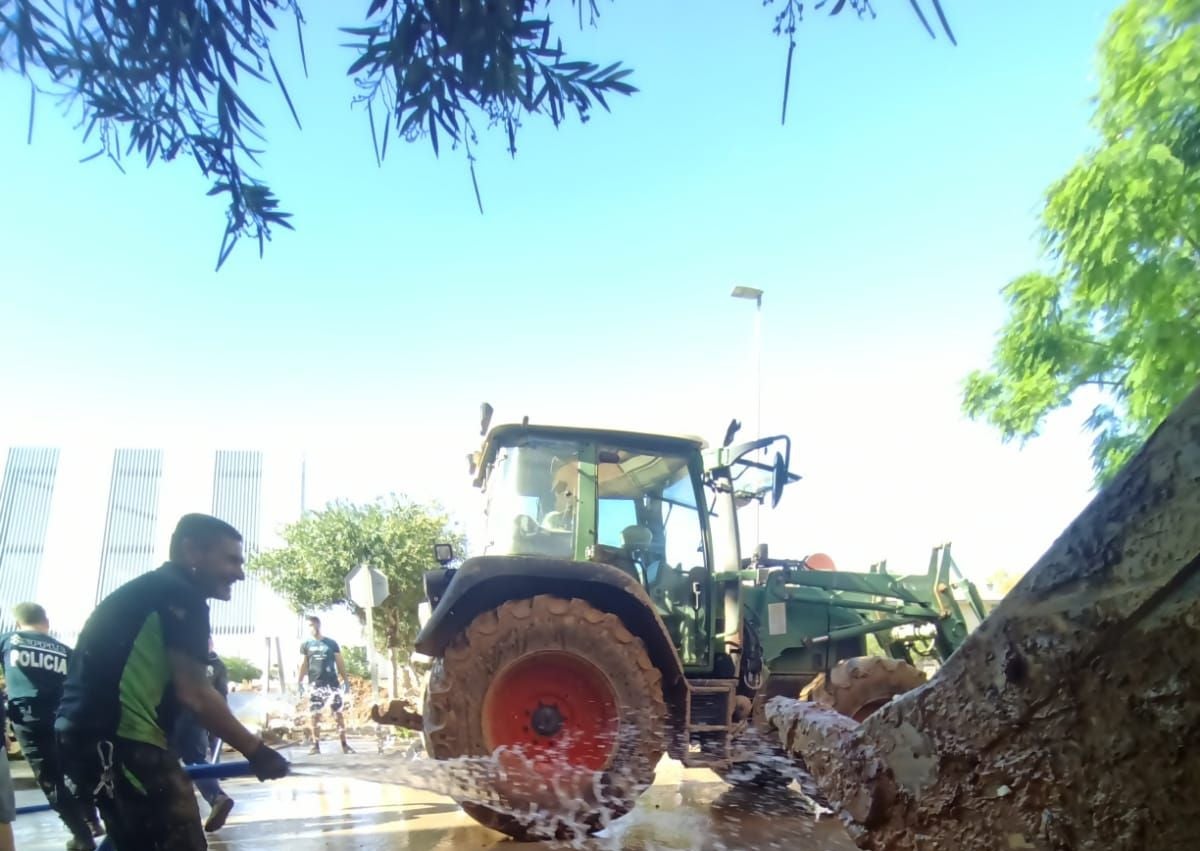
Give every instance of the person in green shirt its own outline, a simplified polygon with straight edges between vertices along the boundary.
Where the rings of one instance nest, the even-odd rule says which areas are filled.
[[[188,514],[181,518],[171,538],[168,562],[120,587],[101,602],[84,625],[69,665],[55,726],[68,780],[78,788],[96,790],[96,802],[116,851],[190,851],[207,848],[192,784],[167,740],[182,706],[192,711],[199,724],[245,755],[259,780],[280,778],[288,774],[288,761],[241,725],[205,676],[210,629],[207,599],[230,600],[234,583],[244,580],[242,535],[232,526],[206,514]]]
[[[50,635],[49,619],[43,606],[32,602],[23,602],[12,609],[18,629],[0,636],[0,664],[6,679],[8,696],[7,713],[26,761],[49,803],[73,836],[67,845],[68,851],[90,851],[96,846],[93,837],[102,834],[95,811],[84,791],[79,798],[67,789],[55,738],[54,723],[72,648]]]

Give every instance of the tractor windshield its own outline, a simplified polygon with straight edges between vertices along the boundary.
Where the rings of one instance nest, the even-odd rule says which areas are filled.
[[[503,447],[498,452],[486,486],[486,505],[487,533],[484,553],[492,555],[540,555],[570,559],[575,551],[574,532],[577,504],[580,446],[548,441],[529,441],[518,446]]]
[[[521,436],[517,444],[497,448],[484,482],[487,527],[484,554],[536,556],[568,560],[601,562],[621,569],[645,587],[685,664],[704,664],[708,654],[707,535],[702,495],[702,459],[699,452],[665,452],[585,441],[574,442]]]
[[[486,482],[487,553],[497,555],[537,555],[584,560],[590,548],[596,548],[607,562],[617,559],[644,584],[654,584],[664,565],[685,573],[704,564],[704,529],[697,494],[699,475],[688,456],[547,440],[525,440],[519,445],[499,448]]]

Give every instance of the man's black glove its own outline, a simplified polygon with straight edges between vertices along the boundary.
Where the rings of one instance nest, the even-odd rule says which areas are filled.
[[[261,781],[282,778],[289,773],[290,765],[286,759],[277,751],[263,743],[248,757],[249,764],[257,778]]]

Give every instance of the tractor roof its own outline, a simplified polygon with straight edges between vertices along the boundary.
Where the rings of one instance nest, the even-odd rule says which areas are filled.
[[[596,442],[610,444],[623,448],[663,454],[696,452],[704,449],[708,446],[702,438],[694,436],[655,434],[624,430],[510,423],[495,426],[488,433],[480,452],[474,458],[472,469],[476,486],[480,486],[499,447],[517,445],[528,439],[559,440],[570,442]]]
[[[560,426],[543,424],[521,424],[511,423],[498,425],[491,429],[485,442],[485,449],[497,445],[508,445],[527,438],[573,441],[585,440],[616,444],[624,447],[665,451],[697,451],[707,447],[706,441],[702,437],[683,435],[660,434],[614,429],[606,429]]]

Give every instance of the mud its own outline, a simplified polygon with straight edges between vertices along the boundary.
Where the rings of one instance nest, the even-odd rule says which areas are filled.
[[[778,698],[768,705],[768,714],[790,751],[803,757],[861,848],[882,851],[970,851],[976,849],[1101,850],[1194,848],[1200,833],[1200,528],[1200,390],[1196,391],[1168,419],[1126,469],[1097,496],[931,682],[894,701],[856,727],[815,706]]]

